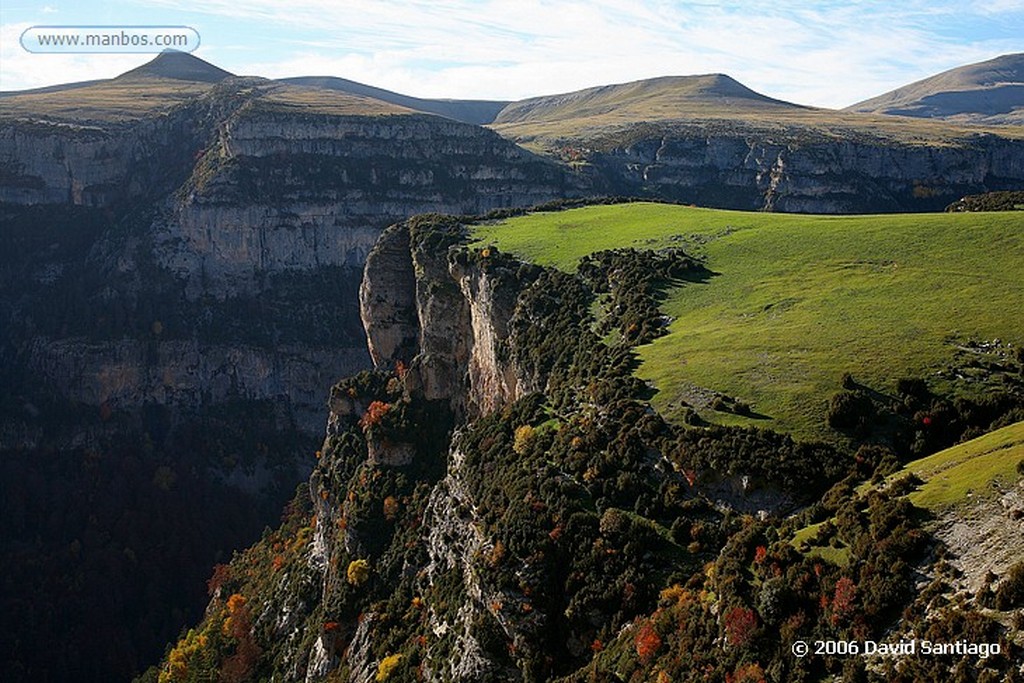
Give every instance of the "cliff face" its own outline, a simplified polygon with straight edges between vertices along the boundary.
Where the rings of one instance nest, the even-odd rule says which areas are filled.
[[[0,210],[4,226],[0,256],[0,381],[9,392],[0,415],[0,449],[28,473],[42,453],[60,452],[67,463],[130,450],[143,464],[130,473],[71,469],[59,478],[30,478],[28,501],[92,487],[94,497],[114,499],[188,481],[190,494],[167,495],[166,512],[145,535],[172,539],[188,567],[150,580],[163,601],[145,611],[151,615],[180,610],[147,633],[139,650],[116,649],[145,617],[108,617],[117,624],[99,644],[80,636],[67,650],[96,658],[96,680],[127,679],[201,609],[194,590],[222,554],[249,542],[276,514],[304,475],[325,419],[325,397],[333,382],[371,366],[359,315],[358,289],[365,259],[384,226],[420,211],[476,213],[504,206],[523,206],[582,191],[570,174],[479,127],[397,110],[376,111],[359,100],[334,101],[326,107],[266,83],[230,78],[170,111],[129,121],[71,121],[5,116],[0,121]],[[120,551],[131,546],[138,530],[130,524],[103,531],[118,550],[115,571],[89,574],[78,596],[51,596],[77,616],[60,630],[94,634],[97,612],[85,603],[111,590],[104,581],[122,571],[157,577],[154,558],[139,552],[140,566]],[[38,548],[32,539],[50,537],[19,502],[14,545],[49,562],[73,540],[54,536],[55,547]],[[16,664],[39,678],[67,678],[73,657],[55,662],[40,648],[19,651]],[[192,542],[201,524],[180,528],[176,501],[219,529],[204,543]],[[69,525],[92,514],[84,502],[66,510]],[[400,446],[378,448],[381,461],[395,462]],[[140,604],[127,581],[124,605]],[[31,642],[51,642],[52,638],[41,628]],[[89,545],[82,556],[105,558]],[[52,595],[40,588],[43,603]]]
[[[360,308],[372,360],[378,369],[387,370],[402,362],[408,369],[407,383],[422,391],[428,400],[449,400],[456,414],[474,416],[489,413],[531,391],[539,390],[510,357],[510,322],[515,311],[517,289],[512,285],[516,276],[483,258],[471,262],[465,251],[449,252],[443,243],[418,234],[416,224],[406,222],[389,228],[369,255],[360,292]]]
[[[16,204],[69,204],[91,206],[107,206],[147,194],[152,182],[183,171],[181,153],[197,146],[196,131],[190,130],[185,117],[162,117],[132,125],[124,124],[98,125],[42,121],[5,121],[0,124],[0,156],[4,169],[0,184],[0,201]]]
[[[813,213],[848,213],[938,210],[967,193],[1018,188],[1024,181],[1024,141],[983,134],[949,144],[913,144],[855,135],[838,139],[772,141],[780,136],[759,134],[737,135],[709,135],[697,132],[656,135],[591,154],[592,161],[623,190],[685,202],[739,209]]]
[[[422,671],[427,680],[521,680],[522,671],[488,651],[481,628],[482,617],[511,638],[524,657],[537,650],[532,638],[542,629],[545,617],[513,618],[500,614],[502,601],[522,599],[481,575],[481,558],[500,553],[476,508],[481,502],[469,482],[475,475],[464,466],[466,455],[457,432],[453,440],[447,430],[501,411],[530,392],[543,388],[543,379],[530,378],[511,353],[516,341],[513,320],[523,312],[521,298],[537,271],[485,251],[466,247],[457,221],[429,215],[389,227],[369,254],[360,291],[360,306],[370,351],[379,377],[391,378],[376,395],[357,380],[346,380],[333,390],[323,455],[309,483],[316,521],[309,546],[299,557],[319,577],[320,601],[306,606],[308,630],[292,636],[293,641],[313,642],[307,651],[288,650],[288,665],[307,681],[319,681],[340,670],[352,681],[377,681],[383,659],[378,655],[390,618],[371,609],[349,624],[339,603],[352,599],[364,584],[351,578],[352,558],[366,558],[382,582],[386,563],[401,561],[409,589],[422,595],[424,627],[441,645],[423,654]],[[397,549],[398,541],[373,523],[378,493],[388,516],[417,515],[405,549],[421,544],[425,553],[414,560]],[[401,427],[382,433],[367,425],[371,401],[390,401],[386,416],[401,411],[413,437],[404,436]],[[351,492],[356,481],[387,480],[369,504]],[[415,496],[388,496],[394,476],[418,482]],[[443,602],[431,597],[440,585],[456,585],[455,593]],[[352,440],[358,416],[365,439],[361,445]],[[334,625],[326,632],[320,624],[325,620]]]
[[[155,248],[158,260],[186,280],[189,295],[212,289],[220,295],[254,290],[259,278],[269,273],[334,265],[360,270],[382,227],[411,215],[433,211],[454,214],[479,213],[502,207],[531,205],[582,190],[561,169],[522,150],[483,128],[434,117],[405,114],[337,117],[267,111],[257,103],[240,111],[221,125],[215,142],[206,150],[166,218],[158,224]]]
[[[383,226],[421,212],[478,213],[501,207],[530,205],[581,191],[580,184],[555,165],[533,156],[480,127],[408,112],[331,114],[292,105],[279,89],[231,78],[203,96],[164,115],[135,122],[81,125],[49,121],[8,120],[0,132],[0,155],[7,173],[0,179],[0,199],[27,233],[48,219],[55,243],[74,227],[72,218],[54,218],[61,206],[82,205],[100,208],[110,220],[91,242],[57,260],[40,245],[36,270],[52,289],[82,288],[86,271],[108,273],[103,282],[88,282],[82,295],[99,306],[127,301],[152,310],[152,319],[139,322],[143,330],[158,322],[164,331],[139,337],[112,329],[101,337],[31,333],[32,304],[11,305],[28,337],[9,340],[34,369],[72,400],[96,404],[113,399],[124,407],[150,402],[196,404],[232,393],[253,398],[286,397],[310,418],[302,423],[315,432],[322,396],[331,381],[367,365],[357,310],[357,285],[368,254]],[[282,330],[279,308],[308,311]],[[30,208],[54,206],[53,216],[31,215]]]

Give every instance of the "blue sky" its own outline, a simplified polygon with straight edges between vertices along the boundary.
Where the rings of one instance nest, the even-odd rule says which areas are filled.
[[[100,2],[4,0],[0,13],[0,89],[9,90],[113,76],[149,60],[147,55],[37,55],[22,50],[17,38],[33,25],[185,25],[197,29],[203,42],[195,54],[235,73],[260,76],[335,75],[421,97],[516,99],[656,76],[722,72],[767,95],[814,106],[841,107],[949,68],[1024,49],[1024,0],[977,2],[906,0],[899,2],[707,2],[596,0],[558,2],[543,0],[115,0]]]

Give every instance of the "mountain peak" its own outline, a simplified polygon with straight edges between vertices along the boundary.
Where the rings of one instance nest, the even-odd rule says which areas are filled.
[[[612,85],[599,86],[562,94],[532,98],[510,104],[495,119],[495,124],[506,124],[545,121],[558,121],[588,117],[618,118],[631,117],[636,120],[658,120],[689,115],[699,111],[710,114],[725,109],[739,109],[746,110],[765,107],[799,108],[798,106],[762,95],[723,73],[679,76],[665,76]]]
[[[148,62],[117,77],[118,79],[139,78],[163,78],[187,81],[213,83],[219,82],[234,75],[186,52],[167,49]]]

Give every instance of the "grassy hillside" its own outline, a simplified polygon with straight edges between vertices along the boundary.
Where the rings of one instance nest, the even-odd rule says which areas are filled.
[[[1017,423],[910,463],[899,473],[890,478],[898,478],[910,472],[925,482],[909,495],[909,500],[915,505],[936,513],[962,504],[969,500],[976,503],[978,498],[992,497],[996,494],[992,488],[993,483],[1011,484],[1018,479],[1016,467],[1024,458],[1024,423]]]
[[[537,213],[477,228],[479,239],[537,262],[571,270],[582,255],[615,247],[655,248],[678,245],[703,258],[714,275],[707,283],[686,285],[670,291],[662,308],[673,317],[669,334],[640,349],[639,377],[652,381],[658,391],[654,403],[666,416],[679,418],[688,403],[713,422],[757,424],[812,439],[827,436],[824,425],[827,398],[838,390],[844,371],[876,390],[891,391],[896,378],[932,375],[951,360],[955,344],[972,339],[1024,343],[1024,321],[1018,313],[1024,294],[1024,217],[1002,213],[819,217],[722,211],[644,203],[583,208],[559,213]],[[748,402],[757,416],[750,418],[712,410],[714,391]]]
[[[639,139],[689,133],[704,135],[766,135],[778,142],[871,140],[906,145],[967,146],[982,129],[946,121],[806,107],[765,97],[724,75],[656,78],[513,102],[500,113],[491,126],[502,135],[538,151],[555,151],[564,145],[580,145],[602,151],[629,144]],[[990,126],[989,132],[1011,138],[1024,137],[1024,126]]]
[[[494,119],[495,126],[529,122],[554,122],[569,119],[594,118],[609,122],[632,122],[646,120],[668,119],[678,116],[681,111],[692,111],[714,107],[737,112],[768,108],[776,112],[807,109],[802,107],[766,97],[747,88],[730,77],[720,74],[696,76],[671,76],[590,88],[569,93],[531,98],[508,104]]]
[[[1024,124],[1024,53],[1002,55],[994,59],[949,70],[848,107],[847,111],[868,112],[916,117],[941,118],[963,122],[1016,125]]]
[[[991,504],[1019,479],[1018,464],[1024,460],[1024,422],[1019,422],[909,463],[886,479],[887,485],[912,475],[920,482],[905,497],[915,506],[926,510],[938,519],[938,527],[949,523],[952,518],[959,521],[986,515],[986,505]],[[805,549],[810,555],[845,565],[849,558],[849,548],[843,543],[836,544],[816,539],[826,524],[834,525],[837,520],[833,517],[826,521],[810,525],[797,531],[790,542],[797,548],[809,543]],[[856,489],[861,497],[876,486],[866,483]],[[996,513],[1003,509],[995,504]]]
[[[126,122],[161,114],[211,91],[219,83],[231,78],[233,74],[185,53],[165,52],[143,65],[115,78],[26,91],[0,93],[0,118],[54,119],[59,121],[88,122]],[[249,78],[235,80],[235,89],[238,93],[260,101],[260,109],[288,113],[309,113],[333,115],[373,115],[411,113],[410,108],[375,98],[369,94]]]
[[[499,112],[510,103],[504,101],[439,99],[424,99],[409,96],[342,78],[313,76],[280,79],[281,83],[336,91],[382,101],[417,111],[436,114],[468,123],[483,125],[491,122]]]
[[[14,91],[0,93],[0,115],[29,118],[44,117],[78,122],[87,121],[117,122],[128,121],[165,112],[179,104],[207,92],[216,84],[232,76],[232,74],[189,54],[167,50],[148,62],[115,78],[34,89],[20,92]]]
[[[116,122],[131,121],[165,112],[184,102],[210,91],[214,86],[210,83],[157,77],[153,78],[110,79],[67,90],[15,93],[8,94],[0,99],[0,118],[13,117],[34,119],[41,118],[78,122]]]

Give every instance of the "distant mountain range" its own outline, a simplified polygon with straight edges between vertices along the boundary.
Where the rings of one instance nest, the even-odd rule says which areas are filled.
[[[277,79],[279,83],[327,90],[383,101],[416,111],[434,114],[477,125],[510,125],[607,116],[661,118],[693,113],[696,108],[780,114],[784,110],[833,112],[781,101],[755,92],[725,74],[669,76],[590,88],[568,93],[534,97],[518,101],[417,98],[336,76],[306,76]],[[958,67],[850,106],[840,111],[937,119],[982,125],[1024,125],[1024,53],[1012,53],[974,64]],[[195,83],[215,84],[234,75],[189,54],[169,51],[115,79],[86,81],[21,91],[0,91],[0,98],[19,97],[107,86],[113,83],[155,78]]]

